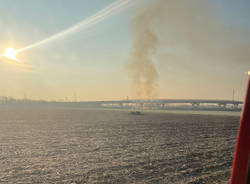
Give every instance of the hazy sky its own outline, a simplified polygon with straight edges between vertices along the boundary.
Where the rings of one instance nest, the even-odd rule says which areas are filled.
[[[250,55],[250,0],[203,0],[211,6],[208,10],[216,10],[216,17],[214,12],[200,12],[199,6],[195,6],[195,0],[189,0],[191,7],[187,7],[187,0],[178,0],[178,6],[169,0],[162,0],[170,9],[163,14],[163,22],[155,24],[154,30],[158,33],[161,45],[157,52],[152,58],[159,75],[157,83],[158,85],[156,98],[161,98],[232,99],[233,87],[235,91],[235,99],[242,99],[247,79],[245,72],[250,69]],[[73,100],[76,93],[78,100],[94,100],[123,99],[128,96],[133,97],[131,93],[130,77],[127,70],[126,63],[129,58],[133,45],[134,38],[131,31],[131,22],[137,14],[151,4],[153,0],[141,0],[137,4],[85,31],[79,31],[60,39],[22,53],[18,57],[25,65],[25,67],[0,61],[0,96],[9,96],[21,98],[25,95],[34,99],[64,99]],[[18,49],[41,40],[79,22],[113,2],[113,0],[0,0],[0,51],[4,52],[5,48],[10,47]],[[196,26],[190,34],[208,38],[198,40],[204,47],[208,45],[214,49],[208,48],[208,53],[195,45],[189,43],[195,40],[188,39],[189,34],[185,33],[181,38],[179,29],[192,30],[192,24]],[[238,54],[245,57],[234,57],[235,53],[221,52],[230,48],[234,49],[240,47]],[[201,20],[200,26],[182,17],[189,11],[193,12],[187,16],[192,20]],[[208,28],[203,28],[207,21],[215,20],[216,24],[208,24]],[[216,39],[221,38],[221,42],[210,42],[214,33]],[[185,12],[179,16],[175,12]],[[171,12],[171,5],[176,11]],[[176,22],[182,20],[181,25]],[[244,58],[242,62],[237,59]]]

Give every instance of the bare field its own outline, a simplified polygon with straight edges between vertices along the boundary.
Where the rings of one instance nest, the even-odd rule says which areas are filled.
[[[46,183],[137,183],[163,183],[178,184],[187,183],[191,184],[210,183],[228,183],[230,175],[231,164],[238,125],[239,117],[235,116],[194,115],[190,114],[147,113],[142,116],[132,116],[128,112],[116,111],[88,110],[44,110],[0,110],[0,183],[17,183],[21,184]]]

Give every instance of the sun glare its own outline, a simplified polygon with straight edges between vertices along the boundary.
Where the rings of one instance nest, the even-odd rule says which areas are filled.
[[[20,61],[16,58],[17,52],[12,48],[7,48],[4,53],[4,56],[9,59],[17,61]]]

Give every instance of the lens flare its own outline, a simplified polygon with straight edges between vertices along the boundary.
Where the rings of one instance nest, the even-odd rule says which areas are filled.
[[[4,53],[3,56],[7,58],[8,59],[16,61],[20,61],[16,58],[17,52],[18,51],[16,51],[12,48],[7,48]]]

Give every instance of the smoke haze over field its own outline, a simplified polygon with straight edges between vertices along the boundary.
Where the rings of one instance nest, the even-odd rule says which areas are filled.
[[[160,79],[160,72],[157,72],[156,64],[167,63],[171,68],[175,67],[189,71],[197,74],[201,72],[206,71],[206,67],[213,69],[223,66],[225,68],[234,66],[243,67],[249,67],[250,59],[250,42],[249,31],[246,27],[229,25],[223,20],[223,16],[219,12],[219,8],[215,4],[208,1],[184,0],[157,0],[152,2],[145,8],[139,11],[131,24],[132,32],[134,39],[130,58],[128,63],[132,86],[132,90],[133,96],[143,98],[154,97],[157,93],[158,76]],[[205,68],[195,68],[200,66]],[[153,58],[155,59],[153,63]]]
[[[96,13],[116,2],[126,3],[122,0],[76,0],[72,1],[64,0],[38,0],[34,1],[20,0],[3,0],[0,9],[0,55],[7,48],[17,49],[22,48],[34,48],[18,54],[20,61],[27,66],[32,66],[32,71],[20,66],[0,61],[0,96],[11,96],[15,98],[23,98],[23,96],[34,99],[58,100],[65,99],[73,100],[76,92],[79,101],[98,100],[119,100],[128,97],[133,98],[153,98],[232,99],[232,93],[235,88],[235,99],[244,100],[247,77],[246,73],[250,68],[250,0],[244,0],[127,0],[132,3],[122,11],[118,7],[115,16],[109,16],[103,21],[96,21],[103,13]],[[90,24],[85,21],[78,25],[83,20],[89,20]],[[39,47],[35,46],[50,42]]]

